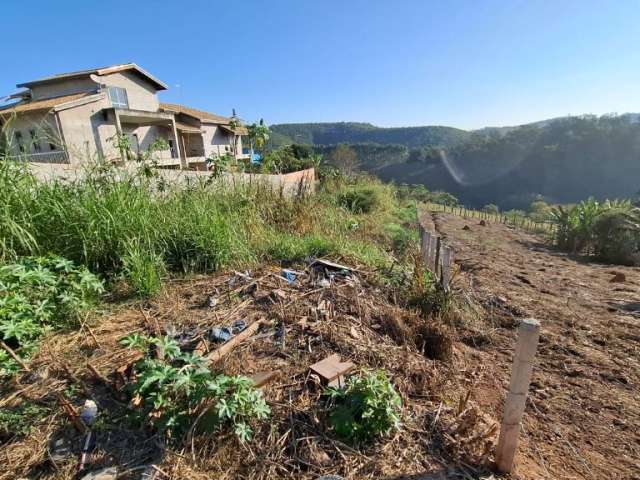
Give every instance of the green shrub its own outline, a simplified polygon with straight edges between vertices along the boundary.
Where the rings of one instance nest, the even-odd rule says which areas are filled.
[[[251,439],[252,433],[251,422],[255,419],[265,419],[270,414],[270,410],[264,399],[260,390],[256,389],[251,379],[240,376],[215,375],[206,366],[201,356],[181,351],[176,341],[168,337],[153,338],[135,334],[121,339],[122,344],[149,354],[152,348],[161,350],[164,354],[162,360],[148,355],[136,364],[137,381],[132,387],[133,405],[139,405],[138,418],[149,420],[152,424],[169,437],[177,440],[191,428],[195,418],[202,414],[202,423],[197,426],[206,431],[216,431],[230,426],[242,442]]]
[[[618,264],[634,265],[640,263],[640,210],[631,208],[627,206],[614,206],[600,213],[596,219],[593,226],[595,247],[595,253],[598,258],[606,262]]]
[[[338,201],[339,205],[356,214],[363,214],[370,213],[380,205],[380,199],[378,189],[371,187],[354,186],[338,194]]]
[[[640,210],[628,200],[599,202],[591,198],[576,205],[569,207],[560,206],[553,209],[551,215],[556,227],[553,236],[554,244],[564,250],[574,253],[581,253],[593,255],[604,261],[614,263],[633,264],[638,262],[640,246]]]
[[[26,360],[35,352],[38,340],[47,330],[67,327],[71,325],[79,313],[88,308],[103,291],[103,286],[100,280],[83,267],[77,267],[71,262],[55,255],[46,257],[23,257],[15,263],[0,266],[0,337],[17,355]],[[4,349],[0,355],[0,375],[13,374],[18,369],[15,361]]]
[[[538,222],[542,223],[550,220],[551,216],[552,208],[549,204],[542,200],[537,200],[532,202],[529,206],[528,211],[528,215],[534,222]]]
[[[400,428],[401,398],[383,370],[372,372],[350,378],[345,388],[341,389],[330,388],[328,392],[333,405],[329,417],[332,427],[338,436],[346,440],[358,442],[368,440],[387,433],[394,429]]]

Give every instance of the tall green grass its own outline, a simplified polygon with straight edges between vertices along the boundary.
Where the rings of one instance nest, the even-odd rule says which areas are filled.
[[[215,181],[198,182],[188,185],[167,183],[145,172],[128,174],[108,167],[90,169],[81,179],[71,182],[38,182],[24,166],[7,161],[0,161],[0,255],[5,261],[20,256],[53,253],[67,258],[109,278],[124,277],[135,292],[144,296],[152,295],[159,290],[162,277],[167,273],[211,272],[227,267],[253,265],[264,260],[299,260],[309,256],[333,255],[376,266],[382,266],[391,262],[394,255],[402,254],[396,246],[405,247],[413,229],[411,208],[398,202],[394,188],[368,178],[326,183],[315,195],[297,198],[285,198],[278,192],[258,186],[230,185]],[[361,199],[370,206],[367,210],[344,203],[345,194]]]

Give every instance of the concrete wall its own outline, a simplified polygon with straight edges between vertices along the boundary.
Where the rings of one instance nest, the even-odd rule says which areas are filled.
[[[212,154],[222,155],[226,153],[233,153],[233,136],[218,126],[209,124],[203,124],[202,127],[204,132],[203,137],[205,156],[208,157]]]
[[[98,84],[93,81],[88,75],[87,77],[60,81],[54,83],[38,86],[31,87],[32,98],[36,99],[53,97],[73,94],[82,92],[95,91],[98,89]]]
[[[157,92],[154,86],[131,72],[125,71],[99,77],[100,81],[106,85],[124,88],[126,89],[130,109],[157,112],[159,109],[159,101],[157,96]]]
[[[71,164],[80,164],[97,157],[112,159],[119,158],[119,152],[110,139],[116,135],[115,123],[111,114],[105,119],[102,109],[107,107],[110,103],[106,97],[98,101],[62,110],[58,112],[62,134],[67,147]]]
[[[169,144],[169,140],[173,140],[173,132],[169,128],[161,126],[139,126],[128,124],[122,124],[122,131],[126,134],[135,134],[138,136],[139,146],[139,151],[143,152],[149,149],[153,143],[159,138],[164,138]],[[174,163],[180,165],[180,158],[172,158],[170,149],[162,151],[158,151],[153,155],[160,161],[158,162],[164,165]]]
[[[301,193],[307,194],[315,192],[315,169],[310,169],[280,175],[258,174],[225,174],[216,180],[221,186],[235,186],[250,185],[270,188],[287,196],[293,197]],[[36,177],[43,181],[50,181],[54,180],[71,181],[81,178],[85,173],[81,167],[69,165],[44,164],[30,163],[29,167]],[[166,180],[171,183],[185,186],[191,183],[208,180],[211,176],[211,172],[179,170],[157,169],[158,173]]]

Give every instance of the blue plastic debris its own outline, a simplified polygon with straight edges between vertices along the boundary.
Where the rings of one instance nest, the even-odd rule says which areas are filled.
[[[296,278],[296,274],[293,271],[284,269],[283,271],[282,269],[282,275],[289,283],[293,283],[294,282]]]
[[[215,327],[209,330],[208,336],[211,341],[224,342],[228,341],[234,336],[246,329],[246,322],[243,320],[236,320],[231,326]]]

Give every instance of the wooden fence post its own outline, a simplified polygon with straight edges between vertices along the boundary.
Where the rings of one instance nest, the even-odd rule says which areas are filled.
[[[512,369],[509,391],[506,398],[498,445],[496,455],[496,462],[498,469],[502,472],[511,472],[513,467],[523,412],[524,413],[534,359],[540,334],[540,323],[534,319],[524,319],[520,324],[516,349]]]
[[[434,266],[433,271],[437,281],[439,278],[439,271],[441,255],[441,237],[437,235],[436,239],[435,248],[435,252]]]
[[[442,275],[441,279],[444,290],[448,292],[451,278],[451,273],[453,254],[451,247],[447,246],[443,246],[442,251]]]

